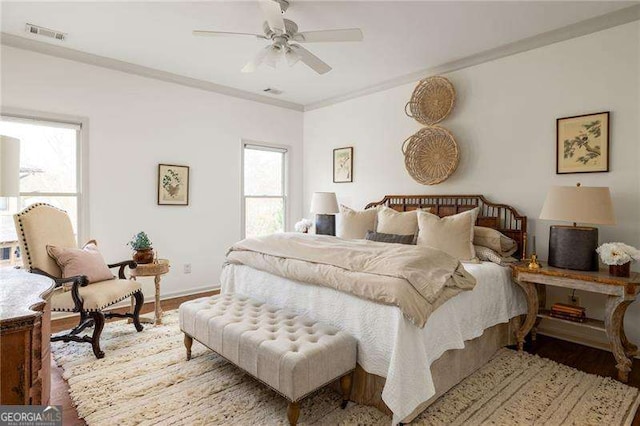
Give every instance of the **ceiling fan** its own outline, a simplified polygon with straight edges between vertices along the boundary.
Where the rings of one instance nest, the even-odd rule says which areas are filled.
[[[289,5],[287,0],[260,0],[259,3],[266,19],[263,25],[263,34],[257,34],[233,32],[198,30],[192,31],[195,36],[250,36],[272,42],[263,49],[240,70],[246,73],[255,71],[263,62],[274,68],[283,55],[286,59],[287,63],[292,66],[301,61],[319,74],[324,74],[330,71],[331,67],[304,47],[295,43],[363,41],[363,33],[359,28],[299,32],[297,24],[290,20],[282,18]]]

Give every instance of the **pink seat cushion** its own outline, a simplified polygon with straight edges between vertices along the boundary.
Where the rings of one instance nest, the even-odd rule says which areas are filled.
[[[63,278],[79,275],[86,275],[90,283],[113,279],[114,278],[97,246],[96,242],[92,240],[85,244],[83,248],[66,248],[47,245],[47,253],[54,259],[61,269]]]

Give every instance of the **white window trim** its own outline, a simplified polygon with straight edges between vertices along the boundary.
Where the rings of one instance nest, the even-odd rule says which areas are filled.
[[[283,161],[283,166],[284,170],[283,177],[283,182],[284,196],[261,196],[260,198],[284,198],[284,231],[290,231],[290,219],[291,215],[289,198],[290,188],[290,160],[292,148],[288,145],[277,144],[244,139],[241,139],[240,150],[240,195],[241,228],[240,233],[242,239],[246,238],[246,222],[244,176],[244,157],[245,147],[254,147],[257,149],[280,151],[284,150]]]
[[[65,124],[79,127],[77,141],[77,168],[76,172],[77,184],[77,199],[78,225],[77,233],[78,243],[81,244],[90,239],[89,190],[89,118],[53,113],[3,106],[0,111],[0,115],[15,120],[46,122],[50,122],[53,124]],[[72,195],[68,193],[47,193],[38,192],[34,193],[20,193],[20,197],[32,195],[41,196]]]

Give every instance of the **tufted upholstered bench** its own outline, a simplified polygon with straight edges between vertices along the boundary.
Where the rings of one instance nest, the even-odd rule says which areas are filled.
[[[290,424],[296,425],[299,414],[299,401],[312,392],[340,378],[343,399],[342,408],[346,407],[351,388],[351,373],[356,365],[356,339],[336,328],[283,309],[277,308],[241,295],[222,294],[183,303],[179,309],[181,330],[185,333],[185,343],[188,361],[191,357],[191,345],[195,339],[270,387],[289,400],[287,413]]]

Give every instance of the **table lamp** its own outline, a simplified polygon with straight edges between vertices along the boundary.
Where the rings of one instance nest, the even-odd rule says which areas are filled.
[[[0,135],[0,197],[17,197],[19,194],[19,178],[20,156],[20,141],[16,138]]]
[[[331,192],[315,192],[312,197],[311,204],[311,213],[316,213],[316,234],[335,236],[335,214],[340,212],[337,201],[336,194]]]
[[[586,271],[597,271],[599,266],[596,250],[598,246],[598,229],[590,226],[580,226],[576,224],[614,225],[615,221],[609,187],[582,187],[579,182],[576,186],[554,186],[549,190],[539,217],[544,220],[571,222],[574,224],[569,226],[554,225],[550,227],[548,262],[549,266],[568,269]]]

